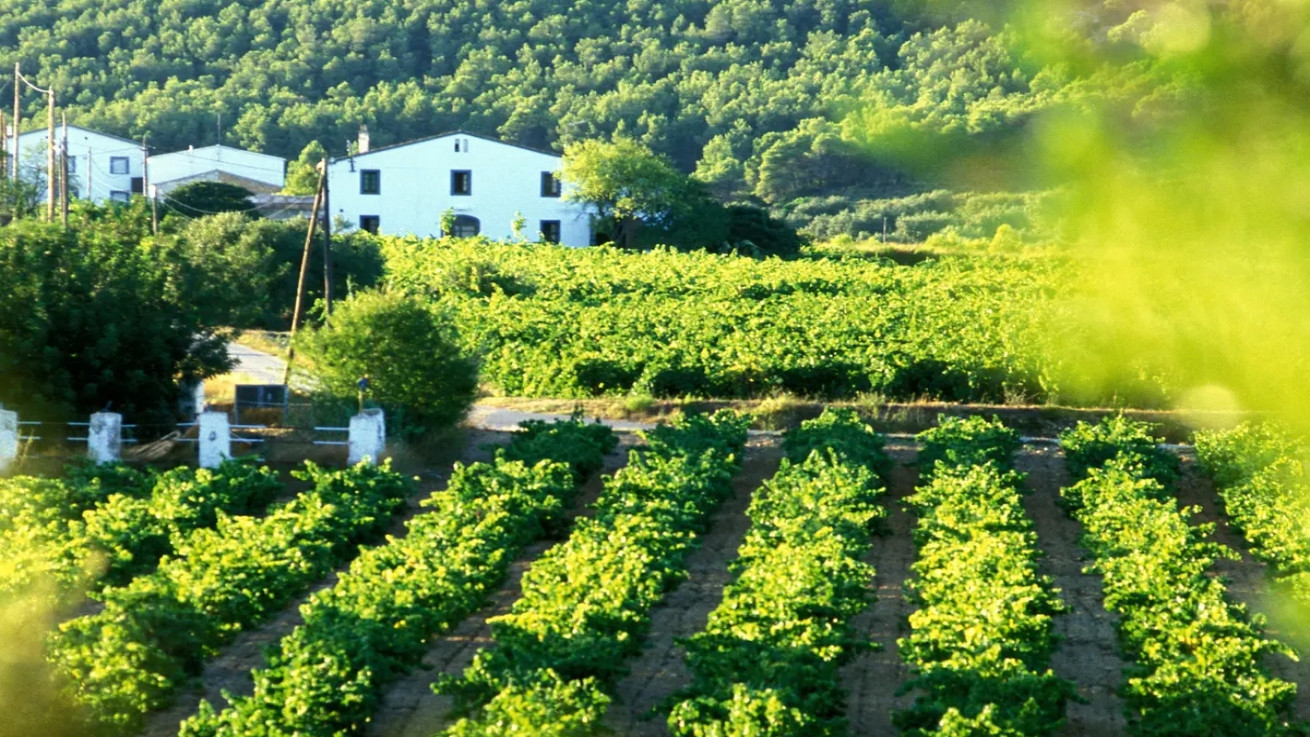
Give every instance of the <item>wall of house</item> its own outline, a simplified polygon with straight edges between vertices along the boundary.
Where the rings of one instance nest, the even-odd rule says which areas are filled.
[[[144,157],[140,145],[130,141],[70,126],[68,133],[69,174],[70,196],[102,203],[115,197],[120,199],[131,196],[133,179],[142,177]],[[37,183],[44,199],[47,185],[47,130],[41,129],[19,135],[20,171],[22,178]],[[56,141],[62,140],[62,127],[56,129]],[[12,138],[6,142],[6,152],[12,152]]]
[[[264,191],[277,191],[283,189],[285,182],[285,160],[278,157],[222,146],[209,146],[201,148],[151,156],[149,162],[151,183],[163,186],[179,180],[198,181],[209,179],[208,175],[219,171],[266,185]]]
[[[482,235],[498,240],[512,237],[512,223],[518,212],[525,218],[524,236],[535,241],[542,220],[557,220],[560,224],[560,243],[572,246],[585,246],[591,243],[590,218],[586,207],[560,198],[541,196],[541,173],[558,171],[561,157],[462,134],[452,134],[418,142],[382,149],[329,164],[330,211],[358,228],[361,216],[377,216],[380,233],[395,235],[440,236],[440,216],[448,207],[457,214],[478,218]],[[468,171],[472,178],[470,195],[452,194],[452,175],[456,171]],[[365,194],[360,191],[364,171],[378,171],[378,194]]]

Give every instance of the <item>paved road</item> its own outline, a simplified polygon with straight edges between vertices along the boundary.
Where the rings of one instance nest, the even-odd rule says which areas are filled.
[[[538,420],[549,421],[569,418],[568,414],[560,414],[525,412],[485,405],[475,404],[465,421],[471,426],[490,430],[511,431],[517,429],[520,423],[529,420]],[[653,423],[590,418],[621,432],[628,432],[653,428]]]
[[[262,383],[275,384],[281,384],[285,366],[285,361],[276,356],[241,345],[230,341],[227,345],[227,353],[234,362],[233,371],[242,373]]]

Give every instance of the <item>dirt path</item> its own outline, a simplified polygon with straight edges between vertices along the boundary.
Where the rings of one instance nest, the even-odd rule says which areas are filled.
[[[1050,666],[1057,676],[1073,681],[1084,703],[1072,701],[1068,704],[1066,725],[1060,734],[1066,737],[1117,737],[1127,732],[1123,701],[1116,692],[1123,679],[1122,671],[1127,665],[1117,648],[1116,617],[1104,608],[1102,579],[1099,575],[1083,573],[1082,568],[1091,560],[1077,542],[1082,528],[1058,506],[1060,488],[1069,482],[1063,455],[1057,448],[1026,449],[1016,460],[1017,469],[1029,475],[1026,482],[1029,493],[1024,496],[1025,510],[1034,523],[1038,549],[1044,554],[1039,564],[1042,573],[1051,577],[1069,611],[1055,619],[1054,629],[1060,641],[1052,655]]]
[[[885,534],[874,537],[872,550],[865,560],[875,567],[876,599],[871,606],[852,620],[852,631],[869,639],[879,649],[861,652],[842,668],[841,676],[848,689],[847,715],[852,735],[896,735],[891,719],[892,712],[911,704],[910,695],[896,696],[897,689],[909,678],[909,670],[900,657],[895,640],[906,632],[906,621],[914,606],[905,597],[903,585],[909,576],[915,553],[912,536],[914,518],[901,502],[912,493],[918,477],[917,468],[905,464],[912,461],[917,453],[912,446],[889,446],[888,450],[897,462],[893,469],[888,491],[881,501],[888,513],[882,524]]]
[[[750,525],[750,519],[745,513],[755,490],[776,472],[782,456],[780,438],[755,436],[748,441],[741,472],[733,481],[733,497],[726,500],[715,514],[706,533],[700,539],[701,545],[690,553],[687,559],[688,578],[667,596],[662,604],[652,612],[650,633],[641,653],[631,661],[629,673],[616,684],[613,701],[603,723],[616,734],[626,737],[653,737],[669,734],[663,714],[655,715],[652,711],[675,692],[690,683],[690,673],[686,666],[683,651],[676,643],[676,639],[690,636],[704,629],[711,611],[721,603],[724,588],[731,580],[727,567],[737,556],[737,551]]]
[[[1201,511],[1192,517],[1193,524],[1215,523],[1213,540],[1241,553],[1241,561],[1222,559],[1215,562],[1213,568],[1227,583],[1227,591],[1234,600],[1245,604],[1252,613],[1269,613],[1273,607],[1264,565],[1252,557],[1242,536],[1229,526],[1227,516],[1220,512],[1216,491],[1211,483],[1199,469],[1193,459],[1184,459],[1184,475],[1177,489],[1180,504],[1200,507]],[[1297,696],[1294,706],[1295,715],[1303,720],[1310,717],[1310,653],[1300,652],[1301,662],[1296,662],[1282,656],[1269,656],[1264,663],[1272,675],[1297,685]],[[1268,633],[1277,640],[1281,634],[1272,628],[1272,620]]]
[[[521,593],[521,579],[538,557],[559,541],[545,540],[527,546],[510,566],[508,578],[488,599],[488,603],[445,635],[433,638],[431,646],[418,667],[405,677],[390,686],[383,695],[379,708],[365,735],[396,737],[432,737],[450,725],[451,698],[432,693],[431,685],[440,674],[458,676],[469,665],[477,652],[491,643],[491,628],[487,620],[508,612]],[[590,504],[596,500],[604,484],[600,474],[584,483],[568,516],[572,518],[591,514]],[[628,452],[639,439],[629,434],[622,434],[620,447],[606,458],[602,474],[610,474],[626,464]]]
[[[237,696],[250,695],[253,691],[252,669],[265,665],[263,652],[289,634],[303,621],[299,608],[316,592],[334,585],[340,574],[350,567],[347,561],[268,621],[257,627],[240,633],[237,638],[206,664],[199,678],[188,687],[180,691],[169,708],[147,715],[143,737],[168,737],[177,733],[179,723],[196,713],[200,700],[207,700],[217,707],[227,704],[221,695],[225,691]],[[419,501],[445,488],[450,478],[450,468],[448,464],[440,470],[423,474],[422,492],[410,500],[388,527],[387,534],[399,535],[405,532],[405,522],[423,510]],[[471,431],[462,437],[464,447],[460,455],[465,463],[489,460],[491,453],[487,446],[506,443],[510,437],[507,432]]]

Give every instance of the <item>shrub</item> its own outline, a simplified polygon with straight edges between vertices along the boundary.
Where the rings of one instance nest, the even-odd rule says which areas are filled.
[[[254,195],[250,190],[234,185],[221,182],[200,181],[180,187],[163,196],[165,214],[178,214],[185,218],[196,218],[224,212],[237,212],[249,217],[255,217],[254,207],[248,199]]]
[[[86,208],[79,208],[79,222],[66,230],[57,225],[23,221],[0,229],[0,401],[19,412],[51,420],[98,411],[112,402],[113,410],[133,419],[142,433],[172,425],[180,391],[177,383],[221,373],[228,365],[224,340],[215,333],[214,309],[198,303],[185,288],[192,274],[203,273],[206,263],[193,263],[133,237],[134,226],[130,217],[119,218],[113,213],[91,216]]]
[[[363,375],[370,378],[368,397],[387,411],[390,430],[401,437],[415,437],[429,431],[452,426],[461,419],[473,402],[477,387],[477,362],[460,353],[454,328],[442,317],[413,299],[379,292],[362,292],[348,299],[333,313],[331,325],[308,331],[298,338],[295,346],[312,365],[322,391],[335,399],[351,402],[358,392],[357,383]]]
[[[765,209],[745,204],[738,204],[726,207],[728,229],[727,246],[745,255],[790,257],[799,254],[804,241],[792,227],[770,215]]]

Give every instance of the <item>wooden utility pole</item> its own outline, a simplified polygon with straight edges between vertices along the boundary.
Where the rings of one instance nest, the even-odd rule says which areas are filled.
[[[55,96],[53,87],[47,91],[48,105],[48,127],[47,166],[48,177],[47,196],[47,222],[54,222],[56,210],[56,151],[55,128]]]
[[[0,109],[0,137],[3,141],[3,148],[6,149],[0,156],[0,180],[8,179],[9,173],[8,153],[9,137],[8,129],[6,126],[6,117],[4,111]]]
[[[331,249],[331,224],[330,191],[327,174],[328,161],[324,158],[318,165],[323,191],[323,209],[324,213],[323,224],[324,297],[324,315],[325,321],[330,319],[333,299],[333,267]]]
[[[294,306],[287,360],[282,381],[285,386],[288,382],[294,358],[294,340],[299,324],[302,305],[306,284],[309,260],[316,232],[320,208],[323,203],[325,189],[326,175],[325,171],[320,173],[317,185],[308,231],[302,256],[298,280],[298,284]]]
[[[21,107],[20,80],[22,79],[20,63],[16,63],[14,74],[14,102],[13,125],[13,139],[12,176],[16,182],[19,178],[19,135],[21,120]]]
[[[147,144],[148,133],[143,136],[141,145],[143,160],[142,194],[151,199],[152,221],[152,235],[158,235],[157,212],[154,194],[151,190],[150,186],[149,171],[149,156]]]
[[[60,168],[60,181],[61,221],[64,228],[68,228],[69,214],[69,194],[68,177],[69,173],[68,154],[68,128],[65,112],[62,116],[63,125],[60,152],[61,157]]]

